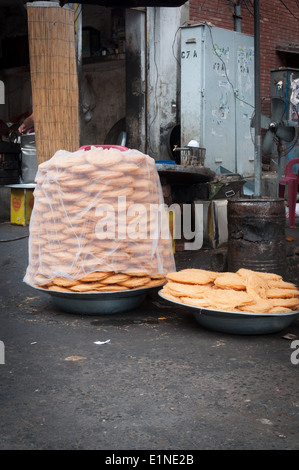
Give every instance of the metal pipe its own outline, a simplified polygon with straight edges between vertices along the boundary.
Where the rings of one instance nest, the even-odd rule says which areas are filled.
[[[259,0],[254,0],[254,68],[255,74],[254,78],[255,92],[255,154],[254,164],[255,184],[255,190],[254,192],[257,197],[261,196],[261,182],[262,184],[261,171],[262,167],[261,162],[261,115],[260,92],[260,23]]]
[[[181,148],[176,145],[175,145],[173,149],[173,151],[190,151],[191,149],[191,147],[185,147]]]
[[[237,32],[241,32],[241,22],[242,18],[241,13],[241,9],[240,2],[237,3],[239,4],[235,4],[234,11],[234,17],[235,31]]]

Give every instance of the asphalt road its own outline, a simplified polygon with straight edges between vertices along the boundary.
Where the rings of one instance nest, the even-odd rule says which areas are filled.
[[[49,296],[24,284],[23,279],[27,265],[28,241],[26,228],[2,224],[0,228],[1,299],[0,338],[5,348],[5,363],[0,365],[0,450],[169,450],[299,450],[299,352],[291,348],[295,338],[299,339],[299,319],[283,331],[268,335],[239,336],[206,330],[198,324],[190,311],[166,302],[156,295],[149,296],[135,311],[111,315],[77,315],[61,312],[54,306]]]

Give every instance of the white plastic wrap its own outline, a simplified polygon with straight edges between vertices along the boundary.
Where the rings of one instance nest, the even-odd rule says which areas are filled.
[[[93,273],[124,273],[135,278],[143,274],[150,276],[152,280],[175,270],[172,244],[159,176],[156,169],[154,159],[136,150],[121,151],[114,148],[107,149],[93,147],[89,150],[79,150],[73,153],[60,150],[50,160],[39,165],[36,177],[36,187],[34,193],[34,207],[32,212],[29,230],[29,263],[24,279],[26,283],[37,287],[48,286],[56,278],[61,278],[71,281],[78,281]]]

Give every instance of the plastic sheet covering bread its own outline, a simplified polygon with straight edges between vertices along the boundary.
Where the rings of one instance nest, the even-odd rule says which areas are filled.
[[[29,230],[29,262],[24,279],[29,285],[57,290],[68,290],[72,292],[107,291],[123,290],[164,284],[166,273],[174,271],[175,267],[172,244],[159,176],[156,169],[154,159],[136,150],[121,151],[114,148],[91,147],[90,150],[79,150],[73,153],[60,150],[49,160],[39,165],[35,181],[34,204]]]

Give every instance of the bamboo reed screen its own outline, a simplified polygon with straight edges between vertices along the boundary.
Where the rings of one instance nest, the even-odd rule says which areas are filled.
[[[38,164],[48,160],[59,150],[76,151],[79,146],[79,102],[78,81],[75,46],[74,17],[74,11],[70,8],[62,8],[53,2],[43,2],[27,4],[30,65],[31,83],[37,158]]]

